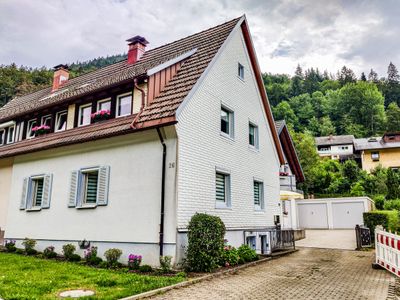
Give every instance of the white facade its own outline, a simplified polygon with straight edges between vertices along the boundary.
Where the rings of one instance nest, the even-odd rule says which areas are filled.
[[[199,211],[220,216],[229,231],[236,230],[227,234],[228,241],[235,246],[243,244],[243,229],[250,228],[263,228],[274,225],[274,215],[280,215],[279,196],[280,189],[278,176],[280,165],[271,132],[267,120],[241,31],[236,29],[231,35],[226,42],[219,57],[207,72],[207,76],[189,100],[183,103],[182,109],[178,115],[177,133],[178,137],[178,210],[177,221],[179,230],[184,231],[192,215]],[[223,170],[231,175],[231,205],[227,208],[216,208],[216,196],[215,178],[216,170]],[[231,139],[220,132],[220,122],[221,105],[234,112],[234,135]],[[264,183],[264,209],[260,211],[255,210],[253,183],[254,178]],[[259,150],[249,146],[249,122],[257,125],[259,130]],[[244,66],[245,72],[244,81],[237,76],[238,62]]]
[[[348,156],[353,154],[353,144],[344,144],[342,145],[335,145],[319,146],[318,152],[319,156],[324,157],[329,157],[332,159],[338,159],[343,156]]]

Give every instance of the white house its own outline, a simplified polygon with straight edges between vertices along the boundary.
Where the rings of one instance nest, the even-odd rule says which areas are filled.
[[[316,136],[315,141],[317,148],[318,153],[320,157],[327,157],[338,160],[342,161],[351,158],[353,155],[354,149],[353,145],[354,137],[353,135],[343,135],[337,136],[329,135],[331,136],[317,137]]]
[[[86,240],[99,248],[99,254],[112,247],[122,248],[124,261],[130,253],[142,254],[146,263],[156,265],[160,255],[172,255],[178,261],[184,253],[188,221],[197,212],[204,212],[221,217],[227,228],[226,238],[234,247],[247,242],[261,251],[263,230],[274,226],[274,216],[281,215],[279,171],[284,159],[265,91],[245,16],[160,47],[146,50],[147,41],[139,35],[129,40],[128,59],[78,77],[70,79],[67,67],[63,65],[56,66],[53,86],[25,96],[17,97],[0,109],[0,228],[5,231],[5,239],[15,239],[19,243],[26,237],[37,239],[39,251],[52,244],[59,253],[63,244]]]

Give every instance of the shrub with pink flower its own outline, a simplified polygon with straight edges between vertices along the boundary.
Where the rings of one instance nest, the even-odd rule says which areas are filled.
[[[96,112],[92,114],[91,113],[91,117],[94,122],[96,122],[109,119],[110,117],[110,110],[100,110]]]
[[[32,132],[36,135],[38,136],[39,135],[45,134],[49,133],[51,128],[49,126],[45,125],[40,125],[42,126],[36,126],[32,128]]]
[[[128,258],[128,267],[132,270],[138,270],[140,265],[142,261],[142,256],[140,255],[130,254]]]

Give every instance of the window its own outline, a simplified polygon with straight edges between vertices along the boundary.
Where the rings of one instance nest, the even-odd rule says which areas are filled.
[[[83,186],[82,190],[83,194],[83,204],[94,204],[97,202],[98,180],[98,170],[94,170],[85,172],[87,171],[82,172],[82,178]]]
[[[87,168],[71,172],[70,189],[69,200],[68,207],[85,208],[94,208],[99,205],[107,205],[108,201],[109,172],[110,168],[107,166],[103,166],[99,167]]]
[[[0,129],[0,145],[4,145],[5,141],[5,131],[4,129]]]
[[[221,107],[221,132],[233,138],[233,112],[223,107]]]
[[[91,104],[86,104],[88,105],[84,105],[80,106],[79,111],[78,122],[78,126],[82,126],[89,125],[91,122],[91,110],[92,112]]]
[[[348,150],[348,146],[340,146],[340,150]]]
[[[259,181],[255,181],[253,182],[254,192],[254,206],[256,210],[262,210],[264,207],[264,202],[263,183]]]
[[[112,111],[111,110],[111,100],[109,97],[108,99],[100,100],[97,102],[97,111],[104,110]]]
[[[239,63],[238,64],[238,77],[243,80],[244,80],[244,66]]]
[[[55,132],[63,131],[66,130],[67,122],[67,111],[61,111],[56,114],[56,121],[55,128]]]
[[[372,151],[371,156],[372,161],[379,161],[380,158],[379,153],[380,152],[373,152]]]
[[[48,116],[43,116],[41,121],[41,125],[45,125],[49,127],[51,127],[52,116],[50,115],[46,115]]]
[[[8,127],[7,138],[7,144],[10,144],[14,142],[15,134],[15,126],[10,126],[12,127]]]
[[[33,120],[28,121],[27,127],[27,131],[26,138],[29,139],[34,137],[35,135],[35,134],[32,130],[36,125],[37,122],[36,119],[31,119]]]
[[[254,147],[257,148],[258,148],[258,127],[255,125],[251,123],[249,123],[249,144]]]
[[[32,179],[32,207],[41,207],[43,196],[43,190],[44,178],[42,177],[40,178],[38,178]]]
[[[131,93],[127,94],[121,95],[117,97],[117,117],[119,117],[129,115],[132,113],[132,94]]]
[[[256,250],[256,237],[254,236],[249,236],[246,238],[246,242],[249,247],[254,250]]]
[[[225,207],[229,207],[230,205],[230,175],[225,173],[217,172],[216,173],[216,207],[218,208]]]
[[[42,175],[37,175],[24,178],[22,194],[20,206],[20,210],[25,210],[32,211],[39,210],[43,208],[49,208],[50,204],[52,179],[52,174],[46,174]]]

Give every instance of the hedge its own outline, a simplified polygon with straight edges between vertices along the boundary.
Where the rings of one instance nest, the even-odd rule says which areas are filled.
[[[376,226],[378,225],[382,225],[384,229],[388,230],[389,231],[397,231],[399,227],[399,215],[398,211],[392,210],[381,211],[375,210],[377,211],[372,211],[363,213],[363,215],[364,225],[368,227],[370,229],[372,238],[374,235],[374,231]]]

